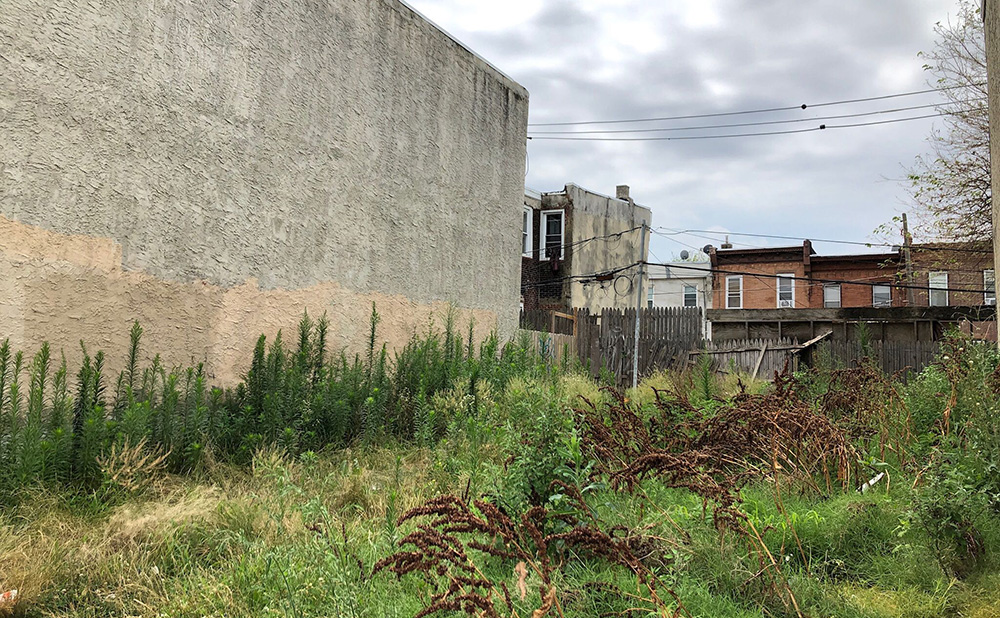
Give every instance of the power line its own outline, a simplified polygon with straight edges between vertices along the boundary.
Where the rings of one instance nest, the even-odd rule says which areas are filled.
[[[719,236],[737,236],[770,239],[793,240],[837,244],[841,244],[870,247],[897,247],[902,245],[898,244],[825,239],[765,234],[693,229],[678,230],[661,226],[653,230],[656,234],[667,237],[675,235],[690,235],[709,240],[719,241],[719,239],[699,236],[695,233],[712,234]],[[934,251],[964,253],[991,254],[993,250],[962,247],[937,247],[917,245],[912,245],[911,250],[919,252],[924,251]],[[658,230],[668,230],[667,234]]]
[[[612,282],[615,276],[623,272],[639,266],[643,262],[636,262],[628,265],[614,268],[609,270],[577,275],[570,275],[555,279],[551,279],[521,284],[522,290],[575,281],[585,282],[592,281]]]
[[[652,137],[618,138],[584,137],[529,136],[528,140],[573,141],[633,142],[660,141],[683,141],[754,137],[808,133],[832,129],[839,129],[865,127],[933,118],[952,114],[952,112],[929,114],[888,120],[837,125],[822,124],[816,127],[792,130],[698,136]]]
[[[815,121],[834,120],[865,117],[931,108],[939,108],[945,105],[964,104],[975,103],[986,99],[984,97],[971,100],[913,106],[849,114],[778,120],[755,122],[691,126],[685,127],[664,127],[640,129],[602,130],[572,131],[535,131],[531,134],[536,136],[547,135],[579,135],[602,134],[621,134],[671,132],[690,130],[701,130],[792,124]]]
[[[621,119],[588,121],[538,123],[528,123],[528,126],[573,126],[599,124],[618,124],[680,120],[722,117],[799,110],[804,110],[810,107],[823,107],[900,98],[938,92],[960,88],[984,86],[986,83],[977,83],[966,86],[952,86],[863,98],[842,100],[809,105],[807,104],[726,112],[708,113],[648,118]]]

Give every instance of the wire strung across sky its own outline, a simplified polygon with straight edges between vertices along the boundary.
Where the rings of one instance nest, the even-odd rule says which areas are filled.
[[[853,285],[869,287],[888,286],[899,289],[911,289],[919,291],[931,291],[982,294],[995,294],[994,290],[975,288],[962,288],[909,284],[896,281],[873,281],[861,279],[850,280],[766,273],[673,263],[664,263],[641,261],[609,270],[577,275],[571,275],[556,279],[522,284],[522,290],[565,282],[594,283],[606,283],[622,273],[640,266],[653,266],[674,268],[709,274],[738,275],[753,277],[759,279],[787,279],[819,284],[830,284]]]
[[[946,105],[969,104],[985,101],[985,97],[968,100],[944,103],[937,103],[839,115],[823,116],[741,123],[687,126],[683,127],[664,127],[632,129],[569,131],[533,131],[532,136],[555,135],[568,135],[625,134],[669,132],[749,127],[804,123],[809,122],[866,117],[932,108],[940,108]]]
[[[564,141],[628,142],[673,141],[690,141],[769,136],[809,133],[833,129],[844,129],[883,125],[904,122],[926,119],[956,114],[961,112],[942,112],[887,120],[858,123],[841,124],[837,125],[822,124],[816,127],[778,131],[772,131],[749,133],[739,133],[712,135],[661,137],[570,137],[537,135],[529,135],[526,139],[533,140]]]
[[[720,241],[720,239],[701,236],[697,234],[713,234],[719,236],[732,236],[771,239],[804,241],[861,246],[872,248],[881,247],[892,248],[902,246],[898,244],[813,238],[767,234],[736,232],[712,230],[689,229],[679,230],[661,226],[652,230],[654,234],[665,237],[671,237],[677,235],[689,235],[708,240]],[[992,249],[978,249],[970,247],[942,247],[922,245],[912,245],[913,252],[948,252],[961,253],[992,254]]]
[[[982,86],[986,83],[974,83],[976,84],[944,87],[869,97],[843,100],[813,104],[803,104],[769,108],[734,111],[645,118],[566,122],[528,123],[528,127],[594,125],[599,124],[623,124],[724,117],[754,114],[782,112],[807,109],[811,107],[824,107],[878,101],[927,94],[961,88]]]

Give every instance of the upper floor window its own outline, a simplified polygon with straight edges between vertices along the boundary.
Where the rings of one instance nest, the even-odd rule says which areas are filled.
[[[986,305],[996,305],[995,278],[995,271],[992,269],[983,270],[984,293],[984,301]]]
[[[683,307],[698,307],[697,298],[697,288],[693,285],[685,285],[683,289]]]
[[[743,278],[741,274],[736,276],[728,276],[726,279],[726,309],[741,309],[743,302]]]
[[[825,284],[823,290],[824,308],[841,308],[841,288],[840,284]]]
[[[525,204],[523,209],[522,242],[522,255],[525,257],[532,257],[534,247],[533,236],[533,209]]]
[[[877,284],[872,286],[873,294],[873,298],[872,307],[891,307],[892,303],[891,294],[891,285]]]
[[[540,259],[547,260],[551,255],[555,255],[559,259],[565,259],[565,250],[564,241],[565,223],[564,212],[561,210],[550,210],[541,212],[541,231],[540,246],[541,252]]]
[[[654,287],[652,284],[648,286],[647,300],[647,304],[648,308],[654,308]]]
[[[782,308],[790,308],[794,307],[794,274],[779,274],[777,277],[777,307]]]
[[[948,306],[949,302],[948,293],[948,272],[939,271],[930,273],[928,278],[929,284],[929,306]]]

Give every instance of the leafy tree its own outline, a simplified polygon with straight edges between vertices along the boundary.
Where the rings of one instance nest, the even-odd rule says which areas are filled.
[[[925,60],[924,69],[932,76],[931,83],[939,89],[944,101],[937,107],[942,114],[942,127],[934,130],[929,137],[932,153],[917,157],[907,174],[913,199],[917,207],[917,229],[928,236],[959,241],[990,239],[992,235],[990,176],[990,163],[984,30],[978,0],[958,0],[958,10],[954,20],[936,24],[935,29],[938,38],[933,50],[920,54]]]

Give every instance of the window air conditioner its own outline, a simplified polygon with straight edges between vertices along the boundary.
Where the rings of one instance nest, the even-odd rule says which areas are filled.
[[[794,303],[790,300],[779,300],[779,305],[778,303],[779,308],[792,308]]]
[[[985,304],[989,306],[993,306],[996,305],[996,298],[987,298],[985,302]]]

